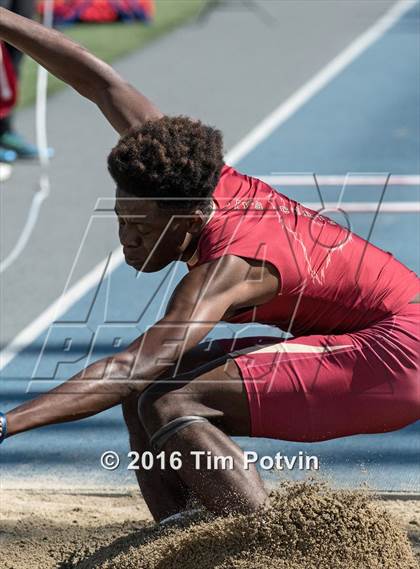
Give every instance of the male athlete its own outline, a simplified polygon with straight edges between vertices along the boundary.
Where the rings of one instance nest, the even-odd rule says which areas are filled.
[[[241,174],[223,162],[221,132],[190,118],[164,116],[147,98],[135,90],[111,68],[66,37],[4,10],[0,10],[0,38],[22,50],[96,104],[122,137],[108,157],[108,167],[117,187],[116,210],[119,220],[119,235],[127,263],[140,271],[157,271],[177,260],[187,263],[190,270],[177,286],[163,318],[119,354],[98,361],[52,391],[1,415],[2,438],[49,424],[82,419],[121,403],[133,451],[182,452],[182,469],[141,471],[137,472],[140,489],[156,521],[184,510],[189,490],[194,492],[208,509],[221,514],[226,511],[252,512],[266,502],[267,494],[255,469],[244,470],[241,450],[229,436],[238,435],[275,438],[292,441],[317,441],[364,433],[380,433],[399,429],[420,418],[418,360],[420,327],[419,278],[396,259],[337,224],[281,194],[259,180]],[[201,343],[219,321],[268,323],[290,332],[294,338],[280,342],[278,338],[254,338]],[[233,470],[196,470],[192,451],[210,451],[215,455],[235,457]]]

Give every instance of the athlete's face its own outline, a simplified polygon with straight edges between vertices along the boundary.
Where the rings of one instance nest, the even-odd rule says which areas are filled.
[[[187,260],[192,254],[200,223],[200,216],[183,214],[175,211],[167,211],[162,209],[151,199],[134,197],[119,189],[117,191],[115,209],[119,223],[119,237],[127,264],[140,271],[147,272],[153,272],[159,270],[176,260]]]

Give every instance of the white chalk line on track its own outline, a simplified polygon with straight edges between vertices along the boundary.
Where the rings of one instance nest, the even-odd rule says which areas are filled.
[[[386,175],[353,174],[344,176],[334,175],[320,175],[306,174],[285,174],[279,173],[268,175],[256,175],[255,177],[273,186],[287,187],[316,188],[315,179],[319,187],[376,187],[383,187],[386,180],[387,187],[394,186],[415,188],[420,189],[420,175],[391,175],[388,180]],[[379,211],[383,213],[413,213],[420,212],[420,201],[383,201],[378,209],[378,202],[364,202],[346,201],[341,203],[340,208],[349,213],[369,213]],[[322,207],[325,210],[333,211],[337,208],[337,204],[332,202],[301,202],[308,208],[318,210]]]
[[[37,146],[39,150],[39,159],[41,171],[37,189],[30,205],[26,221],[18,239],[15,245],[5,259],[0,262],[0,274],[6,271],[21,255],[25,249],[30,239],[38,220],[42,205],[49,196],[50,192],[49,165],[47,130],[47,99],[48,73],[46,69],[38,65],[36,88],[36,102],[35,106],[36,122],[36,130]],[[53,21],[53,9],[52,0],[46,0],[44,8],[43,26],[52,27]]]
[[[277,128],[287,120],[311,98],[321,90],[352,62],[381,37],[407,12],[417,4],[417,0],[399,0],[374,24],[354,41],[290,97],[270,114],[258,125],[238,144],[228,154],[231,163],[236,163],[266,138]]]
[[[387,175],[365,175],[351,174],[346,176],[334,175],[316,175],[316,180],[320,186],[383,186],[387,178]],[[315,187],[315,179],[313,174],[289,174],[278,173],[267,175],[255,175],[255,177],[271,185],[296,186],[311,186]],[[386,186],[406,186],[413,187],[420,186],[420,175],[391,175]]]
[[[228,164],[234,165],[244,157],[290,117],[312,97],[323,88],[352,62],[383,35],[407,12],[417,4],[417,0],[399,0],[365,32],[358,37],[343,51],[269,115],[246,136],[226,155],[225,159]],[[29,345],[53,322],[62,316],[66,311],[103,278],[104,271],[111,272],[122,263],[123,257],[119,247],[108,257],[102,261],[85,276],[69,289],[64,291],[62,295],[42,313],[18,334],[0,353],[0,371],[6,367],[23,349]]]
[[[0,371],[24,348],[34,341],[51,323],[55,321],[74,305],[84,294],[98,284],[105,272],[108,274],[114,270],[122,263],[123,259],[122,251],[117,248],[110,256],[99,263],[88,273],[54,302],[45,311],[20,333],[16,337],[0,354]]]
[[[325,211],[325,215],[338,209],[348,213],[370,213],[375,212],[391,214],[394,213],[413,213],[420,212],[420,202],[410,201],[404,202],[398,201],[394,202],[390,201],[381,203],[375,202],[343,202],[338,206],[337,202],[325,202],[322,204],[319,202],[302,202],[302,205],[310,209],[317,210],[321,210],[321,213]]]

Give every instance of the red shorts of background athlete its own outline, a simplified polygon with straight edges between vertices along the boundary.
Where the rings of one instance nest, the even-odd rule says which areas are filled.
[[[15,105],[17,93],[17,83],[11,60],[7,50],[5,47],[3,42],[0,42],[0,119],[9,115]]]

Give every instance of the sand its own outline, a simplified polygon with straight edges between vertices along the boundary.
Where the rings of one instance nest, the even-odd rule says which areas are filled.
[[[120,494],[104,491],[84,492],[33,490],[3,490],[1,494],[0,517],[0,540],[1,564],[4,569],[208,569],[347,569],[415,569],[420,567],[420,500],[372,499],[362,492],[335,491],[316,484],[285,484],[271,494],[271,507],[259,515],[217,518],[207,515],[185,523],[159,529],[153,524],[143,501],[134,489]]]

